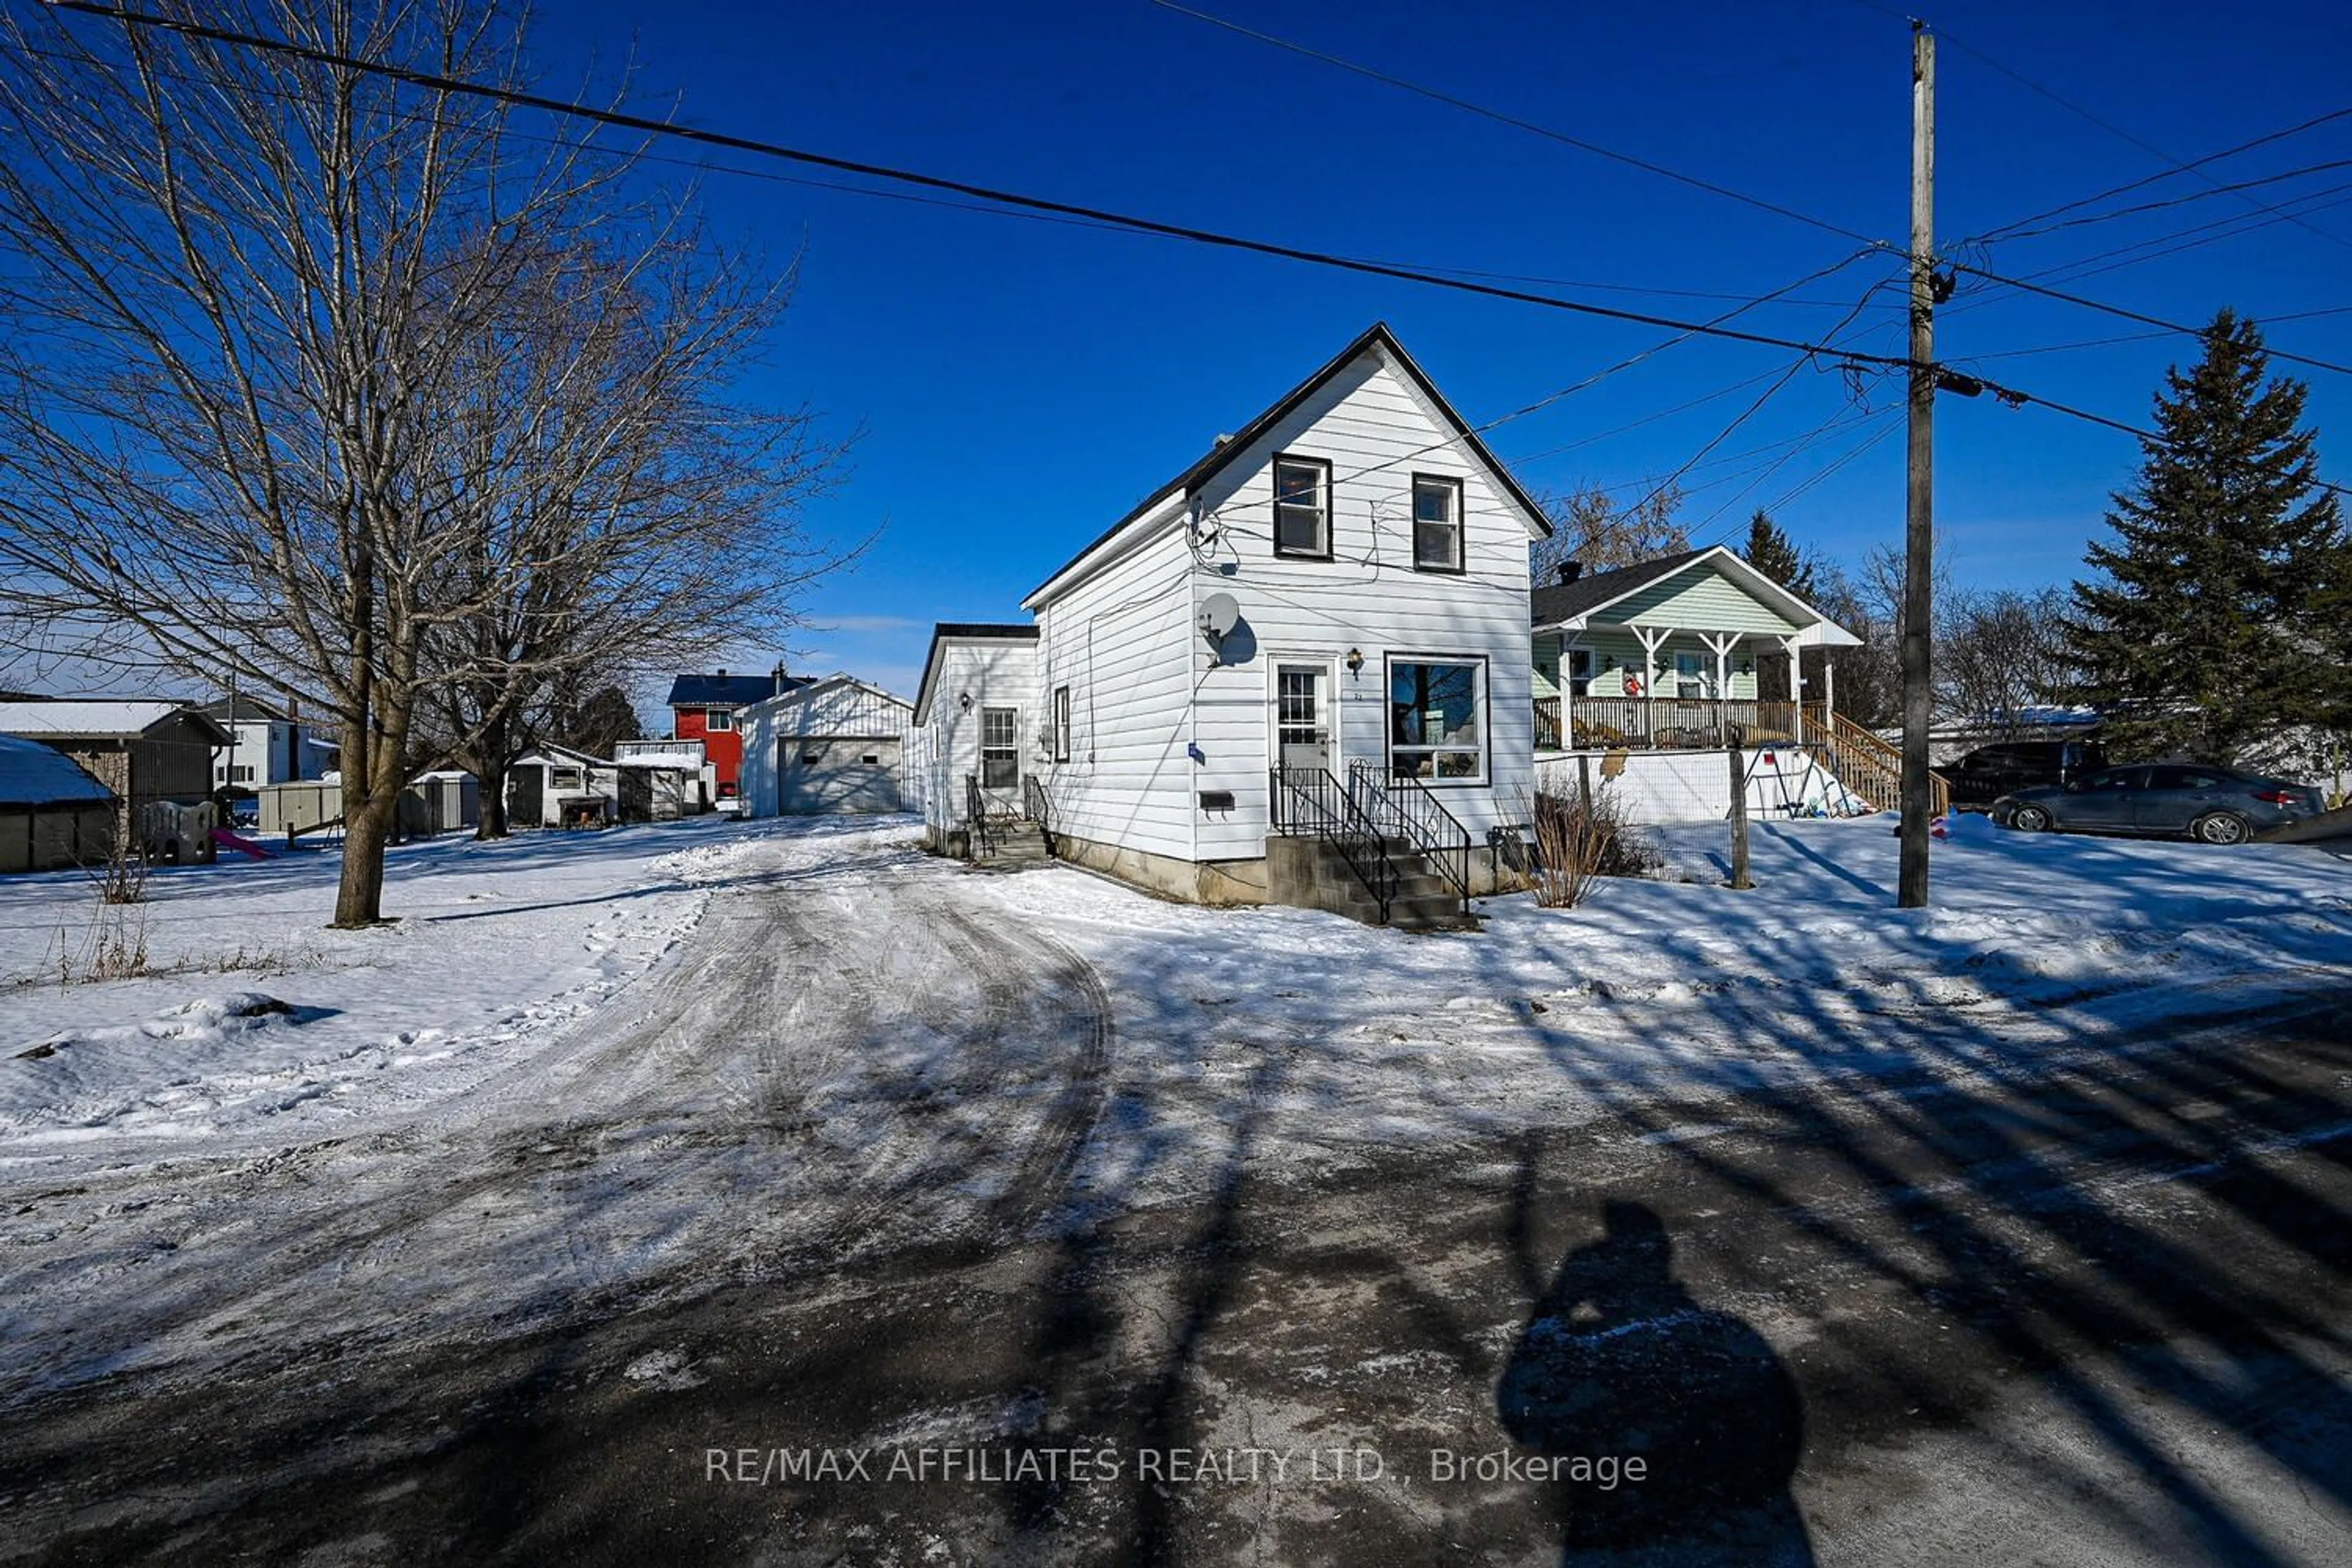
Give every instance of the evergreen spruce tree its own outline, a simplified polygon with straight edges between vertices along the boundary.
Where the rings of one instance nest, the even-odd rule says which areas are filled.
[[[1752,514],[1748,540],[1738,552],[1752,566],[1801,598],[1812,602],[1817,591],[1814,566],[1760,506]]]
[[[2154,402],[2158,441],[2145,441],[2141,472],[2131,489],[2115,494],[2106,519],[2116,542],[2093,542],[2085,556],[2093,579],[2075,583],[2067,635],[2084,672],[2084,695],[2109,711],[2110,749],[2139,757],[2181,752],[2214,763],[2272,757],[2306,726],[2324,725],[2341,702],[2345,671],[2327,647],[2343,635],[2326,622],[2326,598],[2343,582],[2347,547],[2336,496],[2317,489],[2315,433],[2300,427],[2306,388],[2290,378],[2270,379],[2259,327],[2225,309],[2203,333],[2204,357],[2186,373],[2175,366]]]

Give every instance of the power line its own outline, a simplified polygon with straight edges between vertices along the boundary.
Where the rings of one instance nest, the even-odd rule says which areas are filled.
[[[2174,335],[2169,330],[2162,329],[2096,339],[2000,351],[1967,356],[1953,363],[1973,364],[1986,361],[2032,356],[2169,338]],[[2352,313],[2352,305],[2287,313],[2247,313],[2248,319],[2265,326],[2277,322],[2325,316]]]
[[[1886,367],[1910,369],[1908,358],[1836,351],[1825,344],[1748,331],[1449,277],[1409,268],[1135,216],[681,124],[341,54],[335,51],[152,14],[121,10],[89,0],[47,0],[52,6],[116,21],[372,75],[434,91],[478,98],[650,135],[663,136],[875,178],[1148,234],[1596,317]]]
[[[2023,279],[2011,278],[1957,261],[1947,263],[1954,270],[2004,284],[2013,288],[2188,336],[2202,338],[2206,331]],[[2352,366],[2274,349],[2268,350],[2271,358],[2352,375]]]
[[[2011,226],[1993,236],[1982,237],[1978,243],[2006,242],[2035,237],[2072,228],[2097,225],[2128,216],[2175,207],[2248,189],[2303,178],[2320,172],[2352,167],[2352,159],[2340,159],[2304,166],[2165,199],[2138,204],[2035,226]]]
[[[1153,0],[1160,7],[1239,35],[1316,60],[1423,98],[1789,219],[1868,245],[1880,243],[1872,237],[1806,213],[1615,150],[1289,39],[1284,38],[1171,0]]]
[[[1979,241],[1990,241],[2010,236],[2012,231],[2168,180],[2207,164],[2224,160],[2305,132],[2337,120],[2352,116],[2352,106],[2328,112],[2292,126],[2195,159],[2174,169],[2160,171],[2027,216],[1975,237]]]
[[[89,0],[46,0],[51,7],[327,66],[453,95],[473,97],[646,134],[667,137],[971,196],[981,200],[1103,223],[1113,226],[1582,314],[1671,329],[1686,336],[1707,336],[1794,351],[1809,359],[1823,355],[1847,364],[1942,372],[1941,365],[1836,347],[1501,288],[989,187],[940,176],[853,160],[463,79],[173,17],[120,9]],[[2139,427],[1980,379],[1972,384],[2018,407],[2030,403],[2163,445],[2175,444]],[[2195,337],[2198,330],[2058,292],[1969,266],[1958,269]],[[2273,356],[2340,371],[2342,366],[2273,351]],[[2331,493],[2352,494],[2343,486],[2314,480]],[[1805,361],[1801,360],[1783,374],[1783,384]],[[1872,249],[1890,248],[1872,240]]]

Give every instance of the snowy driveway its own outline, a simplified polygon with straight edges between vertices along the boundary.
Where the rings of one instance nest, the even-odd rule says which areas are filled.
[[[420,1105],[387,1099],[333,1136],[289,1142],[249,1132],[201,1144],[103,1133],[81,1146],[37,1138],[0,1191],[14,1223],[0,1265],[0,1301],[14,1329],[0,1353],[0,1393],[10,1398],[129,1371],[179,1376],[533,1329],[887,1250],[914,1237],[993,1240],[1019,1234],[1059,1198],[1098,1111],[1110,1030],[1108,1004],[1088,967],[1059,942],[957,900],[950,868],[910,855],[894,833],[748,845],[675,960],[601,1008],[441,1098]]]

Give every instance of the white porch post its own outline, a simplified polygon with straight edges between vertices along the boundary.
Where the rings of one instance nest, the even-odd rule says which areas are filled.
[[[1788,661],[1789,689],[1793,709],[1798,720],[1798,729],[1801,734],[1804,698],[1802,684],[1801,650],[1796,637],[1783,636],[1779,640]]]
[[[1644,665],[1641,695],[1644,705],[1638,710],[1643,718],[1643,732],[1646,738],[1655,732],[1652,718],[1656,710],[1654,705],[1656,690],[1658,650],[1674,636],[1674,628],[1654,628],[1637,626],[1632,628],[1643,646],[1644,652]]]
[[[1701,639],[1716,656],[1715,695],[1717,700],[1727,700],[1730,696],[1730,656],[1739,638],[1738,633],[1702,633]]]
[[[1833,663],[1824,648],[1823,671],[1824,690],[1823,697],[1825,721],[1833,716],[1833,697],[1834,693]]]

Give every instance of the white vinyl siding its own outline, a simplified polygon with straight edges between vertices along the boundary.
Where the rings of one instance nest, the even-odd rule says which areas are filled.
[[[1069,689],[1068,759],[1046,769],[1055,831],[1073,837],[1178,859],[1194,858],[1195,770],[1184,752],[1190,733],[1192,650],[1207,648],[1192,626],[1192,560],[1181,518],[1147,526],[1134,547],[1036,608],[1040,635],[1037,689],[1042,696],[1066,686]]]
[[[1192,637],[1191,668],[1198,679],[1192,730],[1204,760],[1190,765],[1190,788],[1233,791],[1236,809],[1199,816],[1197,859],[1254,858],[1263,853],[1268,785],[1272,661],[1314,657],[1335,662],[1339,743],[1335,764],[1386,758],[1391,720],[1385,674],[1389,657],[1485,660],[1487,776],[1483,784],[1447,787],[1442,798],[1475,834],[1519,818],[1521,796],[1532,789],[1533,720],[1528,624],[1528,531],[1509,500],[1402,374],[1370,353],[1353,362],[1204,488],[1200,502],[1222,533],[1209,569],[1195,575],[1194,601],[1221,591],[1235,597],[1254,651],[1248,660],[1213,667],[1207,645]],[[1328,458],[1334,466],[1331,563],[1281,560],[1271,550],[1272,459],[1276,453]],[[1413,472],[1460,482],[1464,569],[1459,575],[1415,570],[1412,488]],[[1362,670],[1351,675],[1344,659],[1351,649],[1363,655]]]
[[[1027,638],[948,638],[939,645],[931,693],[922,726],[909,732],[907,790],[935,830],[961,830],[967,821],[967,781],[981,774],[982,713],[984,707],[1013,707],[1015,736],[1020,736],[1025,707],[1034,700],[1038,643]],[[1018,789],[992,795],[990,809],[1018,810],[1021,805]],[[973,700],[968,710],[961,700],[968,694]]]

